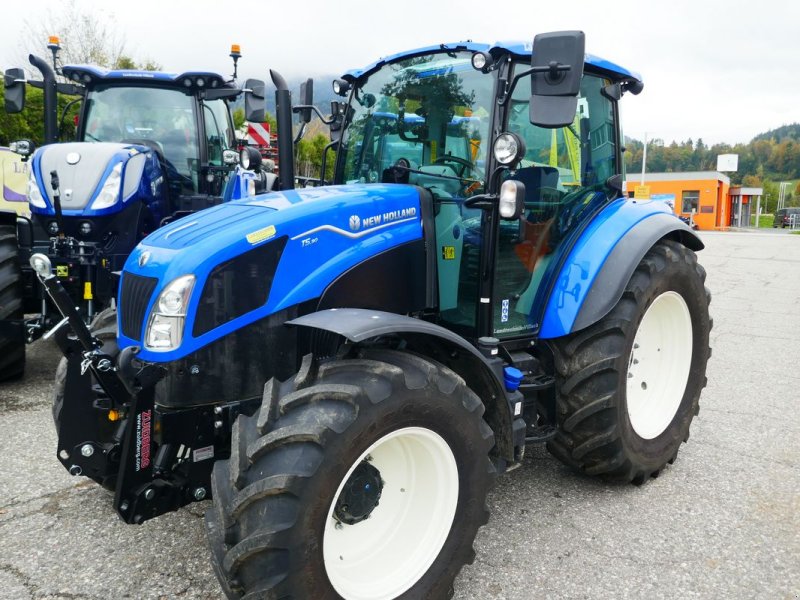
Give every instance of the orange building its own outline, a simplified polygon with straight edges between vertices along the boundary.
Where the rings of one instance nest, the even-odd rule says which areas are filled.
[[[736,227],[742,222],[749,227],[751,199],[755,199],[762,191],[756,188],[731,188],[730,179],[727,175],[714,171],[694,172],[645,173],[644,186],[649,189],[650,198],[664,201],[671,205],[677,215],[689,217],[693,215],[694,222],[701,229],[709,230],[724,229],[731,226]],[[626,175],[628,196],[633,197],[635,188],[641,185],[641,174],[630,173]],[[736,196],[732,195],[732,191],[739,192]]]

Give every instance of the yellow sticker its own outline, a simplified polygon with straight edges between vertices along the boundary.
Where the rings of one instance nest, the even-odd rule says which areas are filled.
[[[276,229],[274,225],[269,226],[261,229],[246,235],[247,241],[252,244],[256,244],[264,241],[270,239],[276,235]]]
[[[68,267],[67,265],[57,265],[56,268],[56,273],[57,277],[67,277],[69,276],[69,272]]]
[[[455,260],[455,246],[442,246],[442,256],[444,260]]]

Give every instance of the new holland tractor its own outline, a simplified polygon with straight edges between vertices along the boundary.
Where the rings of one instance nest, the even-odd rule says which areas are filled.
[[[118,287],[117,274],[137,242],[160,226],[202,208],[247,195],[250,181],[267,179],[239,169],[230,103],[244,94],[250,120],[264,120],[263,82],[248,80],[243,87],[232,78],[209,72],[168,73],[130,70],[112,70],[77,64],[57,68],[58,39],[52,37],[53,66],[32,54],[29,61],[42,73],[42,81],[26,81],[23,69],[9,69],[5,75],[5,110],[11,114],[24,109],[26,84],[43,88],[45,145],[37,150],[29,140],[16,141],[12,146],[29,163],[27,194],[31,219],[0,211],[0,381],[23,374],[25,359],[25,343],[34,341],[61,318],[46,299],[27,260],[35,251],[49,255],[55,271],[89,323],[112,304]],[[77,123],[77,141],[58,143],[57,94],[71,95],[82,104]],[[236,45],[231,51],[235,67],[241,52]],[[260,162],[256,152],[245,149],[248,157]],[[71,83],[56,81],[57,73]]]
[[[474,559],[473,539],[489,517],[485,501],[495,476],[520,465],[527,445],[543,443],[558,459],[584,473],[617,482],[644,483],[674,461],[698,409],[709,354],[709,296],[695,252],[704,247],[695,233],[658,203],[625,197],[618,105],[624,93],[643,90],[639,74],[585,53],[582,32],[541,33],[530,43],[436,45],[390,56],[333,82],[345,101],[335,103],[331,122],[336,152],[334,184],[292,190],[291,98],[280,75],[274,74],[281,149],[281,190],[214,207],[154,231],[133,250],[122,271],[116,323],[86,328],[44,255],[33,255],[32,265],[69,324],[55,334],[65,357],[56,382],[58,457],[70,474],[87,476],[114,491],[113,508],[126,523],[139,523],[189,503],[212,498],[206,521],[214,569],[228,598],[446,598],[461,567]]]

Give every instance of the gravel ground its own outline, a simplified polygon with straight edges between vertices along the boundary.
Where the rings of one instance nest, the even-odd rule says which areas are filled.
[[[465,568],[456,583],[456,599],[589,598],[733,598],[796,599],[800,593],[800,368],[800,237],[770,233],[702,234],[708,248],[700,254],[713,295],[712,356],[700,414],[674,466],[642,487],[608,485],[570,472],[540,448],[532,448],[522,467],[500,478],[489,499],[493,517],[478,535],[476,564]],[[53,346],[41,340],[29,348],[29,367],[25,380],[0,386],[0,598],[220,598],[219,589],[209,566],[202,517],[207,501],[137,526],[124,525],[112,512],[110,495],[86,479],[69,477],[55,457],[55,437],[50,414],[51,381],[58,355]]]

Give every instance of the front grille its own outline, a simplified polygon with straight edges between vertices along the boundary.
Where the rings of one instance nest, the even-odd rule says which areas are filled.
[[[141,337],[145,315],[150,299],[158,282],[157,278],[141,276],[129,273],[123,273],[121,292],[118,305],[121,321],[121,332],[128,338],[139,341]]]

